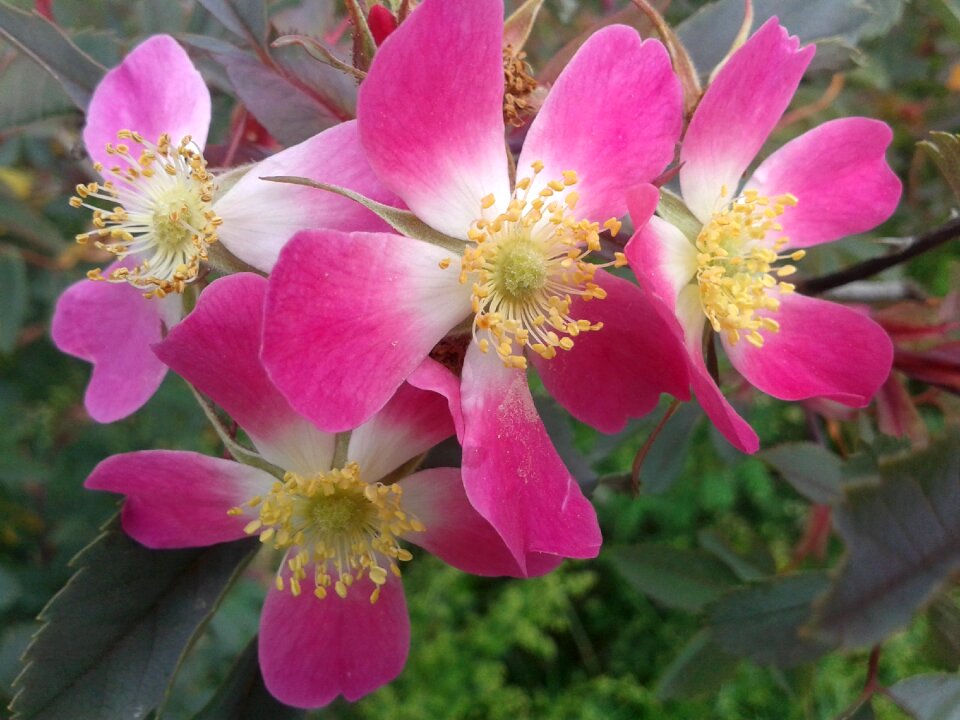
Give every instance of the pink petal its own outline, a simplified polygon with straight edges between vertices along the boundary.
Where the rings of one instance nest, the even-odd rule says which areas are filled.
[[[695,246],[679,229],[661,218],[654,216],[631,239],[625,247],[625,253],[632,268],[641,281],[641,285],[660,299],[672,310],[681,291],[693,281],[697,268],[697,254]]]
[[[422,522],[426,530],[407,534],[404,539],[419,545],[454,567],[472,574],[487,576],[527,577],[544,574],[555,568],[563,559],[554,555],[528,558],[527,572],[523,572],[497,532],[473,507],[467,499],[459,468],[434,468],[422,471],[403,479],[400,484],[403,489],[403,508]]]
[[[283,246],[298,230],[324,228],[348,231],[389,231],[387,224],[357,203],[334,193],[297,185],[265,181],[260,178],[275,176],[295,176],[338,185],[385,204],[397,206],[400,200],[385,188],[373,173],[360,146],[356,121],[349,121],[333,127],[295,146],[279,152],[254,166],[214,204],[214,209],[224,221],[218,234],[225,247],[243,261],[265,272],[271,271]]]
[[[244,529],[250,517],[228,515],[228,511],[269,490],[274,478],[261,470],[227,460],[209,457],[197,453],[165,450],[148,450],[109,457],[98,465],[84,483],[85,488],[126,494],[121,516],[123,528],[130,536],[147,547],[164,549],[205,546],[246,537]]]
[[[404,383],[390,401],[369,421],[352,431],[347,459],[358,462],[365,482],[377,482],[405,462],[424,453],[438,443],[454,434],[454,426],[446,398],[438,393],[420,389]]]
[[[106,143],[118,143],[117,132],[123,128],[138,132],[154,144],[162,133],[168,133],[176,143],[189,134],[201,149],[205,146],[211,115],[210,95],[202,78],[181,46],[169,35],[156,35],[142,42],[128,54],[121,64],[107,73],[96,88],[87,111],[87,120],[83,135],[85,146],[92,159],[108,168],[117,163],[116,159],[105,152]]]
[[[361,139],[372,167],[387,187],[401,197],[410,209],[429,225],[451,236],[464,238],[472,222],[481,216],[481,199],[492,192],[503,207],[510,197],[505,150],[502,105],[504,86],[502,54],[503,3],[499,0],[426,0],[382,45],[359,92],[358,119]]]
[[[576,170],[580,180],[574,188],[580,196],[575,215],[599,222],[626,214],[625,188],[656,178],[673,158],[682,123],[682,92],[666,51],[658,40],[642,41],[634,29],[619,24],[597,31],[578,51],[558,79],[529,130],[518,164],[518,177],[529,175],[531,163],[539,159],[546,168],[538,177],[542,184],[561,177],[564,170]]]
[[[321,601],[313,595],[314,586],[309,571],[301,595],[294,597],[289,591],[272,588],[268,593],[260,620],[259,660],[265,683],[271,695],[286,704],[302,708],[324,707],[340,695],[352,702],[396,678],[405,666],[409,646],[410,626],[402,585],[399,579],[391,576],[382,588],[378,601],[372,604],[369,599],[373,585],[367,581],[355,583],[344,600],[332,592]]]
[[[407,376],[415,370],[439,340],[470,313],[470,288],[459,283],[457,269],[440,270],[439,263],[450,254],[435,246],[397,235],[316,231],[299,232],[284,249],[271,277],[267,300],[262,358],[272,379],[294,408],[331,433],[357,427],[383,407]]]
[[[129,285],[83,279],[66,289],[57,302],[51,325],[51,335],[55,345],[63,352],[92,363],[93,370],[84,401],[87,411],[94,420],[104,423],[112,422],[128,416],[144,405],[158,388],[166,373],[166,368],[154,355],[150,346],[161,338],[162,326],[168,309],[163,302],[142,297],[142,293]]]
[[[693,115],[682,145],[680,179],[682,194],[692,212],[705,223],[717,208],[725,186],[727,200],[731,200],[738,190],[741,177],[766,140],[787,107],[816,49],[812,45],[801,49],[797,38],[789,35],[775,18],[771,18],[733,55],[711,84]]]
[[[658,314],[647,295],[636,285],[601,270],[594,280],[609,293],[604,300],[575,300],[571,310],[571,317],[604,323],[599,331],[583,333],[576,338],[573,349],[547,361],[531,353],[532,359],[547,389],[574,417],[604,432],[613,433],[622,430],[630,418],[641,417],[656,407],[662,391],[683,399],[689,399],[685,355],[669,326]],[[596,382],[597,374],[601,368],[609,368],[602,382]]]
[[[460,396],[460,379],[442,364],[428,357],[421,364],[407,379],[407,383],[415,387],[425,390],[430,390],[440,394],[448,400],[448,408],[453,420],[458,440],[462,440],[463,434],[463,419]]]
[[[302,472],[320,472],[329,470],[334,441],[333,436],[319,431],[304,418],[292,410],[289,404],[270,381],[259,359],[263,305],[267,289],[267,280],[251,273],[239,273],[218,279],[203,291],[193,312],[167,335],[164,341],[155,346],[156,355],[172,369],[223,408],[248,434],[263,455],[284,469]]]
[[[827,122],[805,133],[777,150],[759,166],[747,186],[769,196],[791,193],[800,201],[778,218],[791,247],[807,247],[871,229],[887,219],[895,210],[901,194],[901,183],[886,162],[885,152],[893,137],[891,129],[885,123],[867,118],[847,118]]]
[[[538,415],[528,388],[525,373],[505,368],[495,353],[482,353],[474,342],[468,349],[462,380],[462,399],[465,427],[463,446],[463,480],[471,504],[498,532],[523,569],[529,552],[546,553],[566,557],[590,558],[597,555],[602,540],[595,512],[557,454]]]
[[[655,213],[660,199],[660,189],[650,183],[643,183],[633,188],[628,189],[626,195],[628,209],[635,233],[640,231]]]
[[[781,323],[779,332],[761,331],[765,341],[761,349],[744,341],[734,345],[723,342],[732,363],[749,382],[762,391],[783,400],[799,400],[814,397],[824,397],[852,407],[865,407],[890,373],[894,350],[890,339],[879,325],[862,313],[835,303],[795,294],[781,296],[781,307],[776,313],[766,313]]]

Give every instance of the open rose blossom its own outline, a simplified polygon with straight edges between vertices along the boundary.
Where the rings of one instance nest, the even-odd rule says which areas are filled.
[[[823,397],[854,407],[865,406],[890,373],[893,347],[884,330],[862,313],[834,303],[798,295],[787,281],[806,248],[874,228],[894,212],[902,187],[884,158],[893,134],[887,124],[863,117],[830,121],[802,135],[771,154],[741,186],[741,178],[786,109],[816,49],[803,47],[771,18],[730,59],[707,90],[690,123],[681,150],[680,182],[683,198],[694,217],[682,229],[652,214],[658,199],[657,188],[642,185],[631,197],[631,216],[639,230],[625,249],[631,265],[686,349],[694,393],[708,415],[733,445],[749,453],[758,450],[758,436],[727,402],[705,367],[702,348],[705,322],[716,332],[733,366],[755,387],[784,401]]]
[[[101,422],[112,422],[135,411],[152,396],[166,372],[149,347],[162,338],[162,326],[171,327],[182,318],[181,292],[197,276],[212,244],[222,242],[236,257],[265,272],[270,270],[283,243],[301,228],[314,227],[374,231],[387,226],[359,205],[334,195],[321,195],[306,188],[260,181],[260,175],[296,174],[319,180],[330,179],[386,203],[394,200],[373,174],[361,151],[355,122],[344,123],[261,162],[224,193],[203,157],[211,115],[210,93],[184,50],[170,36],[158,35],[144,41],[102,79],[92,97],[82,138],[101,180],[77,187],[71,206],[92,210],[94,229],[77,237],[80,242],[95,244],[117,257],[117,262],[66,289],[57,304],[52,325],[53,341],[63,351],[95,365],[84,401],[90,416]]]
[[[362,146],[376,174],[425,224],[448,237],[437,244],[389,233],[303,232],[283,249],[271,278],[266,313],[263,359],[273,380],[296,408],[329,431],[352,427],[374,414],[440,342],[467,347],[462,372],[464,481],[471,503],[497,528],[521,564],[529,551],[584,558],[596,555],[601,541],[594,511],[552,447],[530,396],[525,369],[532,361],[547,389],[577,418],[609,433],[622,429],[628,419],[651,411],[663,391],[689,397],[684,356],[639,287],[589,261],[605,228],[616,232],[626,209],[626,188],[654,179],[672,158],[681,123],[681,91],[664,47],[624,26],[605,27],[582,46],[550,91],[526,137],[512,187],[504,139],[503,6],[501,0],[424,0],[380,48],[359,93],[358,121]]]
[[[264,605],[260,628],[259,655],[266,686],[280,701],[300,707],[322,707],[340,694],[353,701],[396,677],[406,661],[410,630],[398,567],[413,557],[401,541],[421,546],[457,568],[480,575],[521,575],[521,570],[497,534],[467,501],[458,468],[433,468],[404,476],[405,465],[454,432],[454,422],[445,395],[404,384],[380,412],[353,432],[345,444],[296,413],[271,384],[258,360],[266,279],[243,272],[214,282],[201,294],[199,304],[156,348],[159,358],[226,410],[246,432],[263,458],[282,470],[282,480],[259,468],[191,452],[155,450],[118,455],[101,462],[86,481],[86,487],[126,494],[122,515],[123,527],[132,537],[150,548],[177,548],[210,545],[254,535],[286,555]],[[425,386],[456,387],[455,377],[430,359],[410,378]],[[541,574],[557,566],[554,557],[530,558],[522,574]]]

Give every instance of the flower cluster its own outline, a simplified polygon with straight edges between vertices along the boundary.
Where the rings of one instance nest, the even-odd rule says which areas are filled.
[[[528,371],[576,419],[609,434],[656,408],[662,394],[698,401],[729,442],[750,453],[758,448],[757,436],[725,399],[703,356],[717,337],[734,367],[755,387],[784,401],[820,397],[864,407],[889,375],[893,348],[883,329],[859,311],[797,294],[790,280],[808,247],[873,228],[894,212],[901,186],[883,159],[891,131],[881,122],[855,117],[826,123],[778,149],[741,180],[788,105],[813,55],[772,18],[729,58],[685,123],[682,90],[664,46],[623,25],[606,26],[586,41],[537,106],[518,105],[508,72],[520,56],[504,47],[502,0],[424,0],[399,26],[388,30],[360,87],[357,117],[240,171],[214,172],[203,157],[211,111],[210,93],[183,49],[170,36],[148,38],[102,80],[91,101],[83,138],[101,180],[78,186],[71,205],[92,211],[93,229],[76,238],[110,252],[116,260],[63,293],[51,329],[59,348],[94,364],[85,406],[99,422],[117,421],[144,405],[170,368],[235,421],[253,447],[230,441],[235,460],[158,449],[111,457],[97,466],[85,485],[125,495],[122,522],[128,534],[152,549],[202,546],[252,536],[283,554],[261,618],[259,656],[267,688],[284,703],[320,707],[341,695],[353,701],[396,677],[405,663],[410,634],[400,576],[415,544],[468,573],[524,577],[548,573],[565,558],[593,558],[602,544],[596,513],[548,438],[528,385]],[[419,468],[426,452],[454,435],[462,451],[461,467]],[[504,143],[506,131],[530,121],[516,162]],[[683,204],[658,181],[677,165]],[[339,192],[265,180],[273,176],[303,177]],[[635,232],[620,253],[615,242],[628,213]],[[654,214],[669,193],[673,211]]]

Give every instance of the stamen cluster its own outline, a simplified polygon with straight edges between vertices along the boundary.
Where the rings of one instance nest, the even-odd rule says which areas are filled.
[[[802,249],[782,256],[778,253],[788,244],[788,239],[782,236],[772,243],[766,241],[767,233],[782,232],[782,227],[775,219],[797,204],[797,199],[789,194],[768,198],[753,190],[747,190],[712,218],[700,233],[696,241],[698,269],[697,277],[703,309],[714,330],[723,334],[732,345],[744,338],[756,347],[763,347],[764,339],[759,330],[779,332],[779,322],[758,312],[776,312],[780,306],[778,295],[793,293],[795,285],[777,280],[797,272],[794,265],[773,266],[780,260],[801,260],[806,253]]]
[[[275,549],[294,548],[287,557],[288,585],[293,596],[299,596],[308,571],[313,571],[316,597],[324,599],[331,584],[338,596],[345,598],[352,584],[367,576],[375,586],[369,600],[376,603],[382,586],[387,580],[387,569],[399,577],[398,562],[412,559],[411,553],[399,545],[398,537],[407,532],[423,532],[424,525],[401,509],[402,489],[397,485],[371,484],[361,481],[358,464],[350,463],[343,468],[309,477],[287,472],[282,481],[277,481],[266,496],[254,496],[245,506],[259,509],[259,517],[246,525],[245,532],[259,535],[261,543],[272,543]],[[277,588],[283,591],[285,583],[283,571],[277,575]],[[242,514],[245,509],[237,507],[229,512],[234,515]]]

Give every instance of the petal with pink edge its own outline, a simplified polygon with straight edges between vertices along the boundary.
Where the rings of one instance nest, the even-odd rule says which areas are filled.
[[[405,462],[425,452],[441,441],[454,434],[454,426],[446,398],[438,393],[420,389],[404,383],[383,409],[369,421],[352,431],[350,439],[347,458],[359,465],[363,479],[371,483],[377,482]]]
[[[544,574],[555,568],[563,559],[555,555],[527,558],[527,573],[523,572],[497,532],[473,507],[467,499],[459,468],[434,468],[419,472],[404,479],[399,483],[403,490],[403,509],[424,523],[425,531],[409,533],[403,538],[422,547],[454,567],[468,573],[485,576],[529,577]]]
[[[901,183],[886,161],[885,152],[893,137],[891,129],[883,122],[866,118],[844,118],[825,123],[805,133],[777,150],[758,167],[747,186],[769,197],[789,192],[798,199],[797,205],[788,209],[777,220],[783,227],[783,235],[789,238],[789,247],[808,247],[869,230],[889,218],[896,208],[901,194]]]
[[[155,347],[156,354],[167,365],[224,409],[249,435],[260,452],[270,461],[285,469],[303,473],[323,472],[329,470],[334,444],[333,435],[321,432],[294,410],[270,381],[259,359],[263,307],[268,280],[250,273],[239,273],[216,280],[203,291],[193,312]]]
[[[359,91],[358,118],[361,140],[372,167],[387,187],[397,194],[417,216],[437,230],[462,239],[473,221],[480,217],[482,198],[492,193],[503,208],[510,196],[504,140],[503,102],[504,82],[502,59],[503,3],[499,0],[427,0],[382,44]]]
[[[675,226],[658,217],[652,217],[645,226],[632,237],[625,248],[625,253],[632,268],[645,288],[663,301],[672,309],[680,292],[692,282],[697,270],[697,251],[692,242]]]
[[[355,701],[394,679],[404,668],[409,648],[410,626],[402,585],[398,578],[389,576],[376,603],[369,602],[371,583],[364,581],[354,584],[344,600],[332,593],[322,600],[314,597],[312,575],[309,570],[299,597],[272,587],[268,593],[260,620],[259,661],[266,687],[273,696],[285,704],[302,708],[324,707],[341,694],[349,701]]]
[[[463,419],[460,396],[460,381],[456,375],[439,362],[428,357],[423,362],[407,379],[408,384],[423,390],[429,390],[440,394],[447,399],[449,410],[453,420],[457,438],[462,441],[463,433]]]
[[[439,263],[450,255],[438,247],[399,235],[310,231],[298,233],[285,247],[272,274],[267,298],[262,358],[271,378],[293,407],[327,431],[341,431],[357,427],[383,407],[407,376],[421,364],[437,342],[470,313],[470,288],[460,284],[456,269],[440,270]]]
[[[764,143],[786,109],[815,51],[813,46],[799,48],[799,41],[772,17],[731,57],[708,88],[695,112],[685,135],[681,151],[680,182],[683,196],[689,208],[705,224],[717,209],[725,187],[727,202],[737,193],[741,177]]]
[[[616,25],[597,31],[580,49],[557,80],[528,132],[518,163],[518,177],[528,176],[533,161],[541,160],[545,166],[531,192],[535,193],[548,181],[562,178],[562,171],[575,170],[580,180],[574,188],[580,194],[574,215],[600,223],[626,213],[625,188],[655,179],[673,158],[682,123],[682,93],[665,48],[656,40],[643,41],[633,28]]]
[[[176,144],[189,134],[202,151],[205,144],[211,117],[210,94],[202,78],[181,46],[169,35],[158,35],[149,38],[134,48],[118,66],[107,73],[94,91],[87,113],[87,119],[83,134],[84,143],[92,159],[108,168],[116,164],[116,159],[105,152],[106,143],[118,143],[117,132],[125,128],[139,133],[155,144],[162,133],[168,133]]]
[[[575,339],[573,348],[549,360],[530,354],[547,390],[576,418],[603,432],[612,433],[622,430],[629,419],[643,416],[656,407],[662,392],[669,393],[681,399],[689,399],[685,355],[672,330],[656,311],[647,295],[638,286],[604,271],[595,274],[595,282],[608,292],[605,299],[586,302],[578,298],[571,307],[571,317],[604,323],[599,331],[582,333]],[[613,368],[613,372],[603,372],[601,368]]]
[[[360,204],[334,193],[297,185],[267,181],[261,178],[273,176],[295,176],[345,187],[375,201],[394,206],[400,205],[399,199],[382,185],[370,167],[360,145],[356,122],[351,120],[331,128],[293,147],[284,150],[262,161],[252,168],[214,204],[213,210],[224,220],[218,231],[220,242],[241,260],[265,272],[271,271],[283,246],[296,232],[306,229],[326,228],[347,231],[390,231],[389,226]]]
[[[159,387],[166,373],[166,368],[152,353],[151,344],[160,340],[162,335],[161,323],[166,319],[168,309],[164,303],[142,297],[142,293],[129,285],[87,280],[82,280],[68,287],[58,299],[51,324],[51,335],[55,345],[62,351],[93,364],[93,371],[85,395],[84,404],[91,417],[98,422],[107,423],[127,417],[145,404]]]
[[[205,546],[247,537],[243,529],[250,518],[228,515],[228,511],[269,490],[274,478],[263,471],[232,461],[209,457],[193,452],[150,450],[112,456],[101,462],[83,484],[88,489],[120,493],[126,496],[121,515],[122,526],[130,536],[147,547],[166,549]]]
[[[733,345],[725,341],[724,346],[734,366],[753,385],[762,391],[779,399],[792,401],[821,396],[853,407],[865,407],[889,375],[893,357],[892,342],[880,326],[864,314],[839,304],[795,294],[780,296],[781,304],[778,311],[765,314],[779,321],[780,332],[761,331],[765,341],[761,349],[743,341]]]
[[[465,428],[463,444],[463,478],[468,498],[476,510],[492,524],[525,572],[526,554],[533,552],[579,558],[595,557],[599,551],[601,536],[595,512],[553,447],[535,407],[523,372],[505,368],[496,353],[482,353],[473,342],[467,352],[462,381],[462,400]]]

